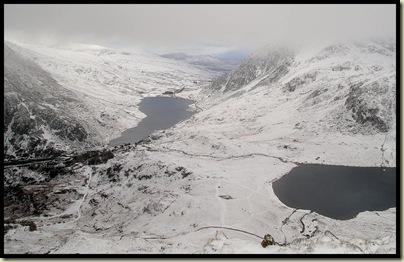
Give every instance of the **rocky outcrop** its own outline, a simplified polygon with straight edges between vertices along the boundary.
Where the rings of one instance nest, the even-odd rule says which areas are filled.
[[[75,94],[61,87],[51,75],[33,62],[19,55],[11,49],[5,43],[4,48],[5,59],[4,60],[4,128],[4,152],[6,156],[22,157],[35,156],[48,156],[54,153],[55,149],[54,144],[57,142],[62,145],[69,145],[73,142],[86,142],[88,137],[88,133],[85,128],[73,115],[69,113],[70,108],[80,106],[80,102]]]
[[[390,114],[392,112],[396,113],[396,104],[395,97],[392,95],[388,81],[375,81],[371,83],[363,84],[361,82],[350,86],[350,90],[347,98],[345,101],[346,108],[351,111],[353,119],[358,123],[364,125],[369,124],[377,130],[381,132],[387,132],[391,126],[391,124],[394,120],[394,116]]]

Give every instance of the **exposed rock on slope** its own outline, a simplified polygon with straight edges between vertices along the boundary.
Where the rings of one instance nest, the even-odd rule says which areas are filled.
[[[78,99],[76,94],[61,87],[53,77],[36,64],[28,59],[22,57],[5,45],[4,48],[4,115],[4,151],[5,155],[14,155],[19,157],[36,156],[34,155],[45,156],[49,155],[56,150],[55,143],[59,143],[62,146],[78,145],[78,143],[84,146],[86,142],[92,142],[88,138],[88,134],[82,123],[79,122],[71,112],[76,106],[83,106]]]

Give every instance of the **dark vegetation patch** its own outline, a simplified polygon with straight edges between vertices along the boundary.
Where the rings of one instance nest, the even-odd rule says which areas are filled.
[[[88,151],[82,154],[74,156],[73,159],[72,163],[82,163],[86,165],[95,165],[105,163],[110,159],[114,157],[113,153],[109,150],[105,150],[101,151]]]

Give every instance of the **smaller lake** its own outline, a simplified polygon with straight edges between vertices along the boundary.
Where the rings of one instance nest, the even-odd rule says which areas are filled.
[[[351,219],[357,216],[359,212],[370,211],[382,211],[396,206],[396,168],[364,167],[333,166],[329,165],[305,164],[294,168],[288,173],[273,183],[273,188],[274,192],[281,202],[290,207],[310,210],[322,215],[335,219],[344,220]]]
[[[117,138],[110,141],[110,146],[118,146],[127,143],[133,144],[147,137],[156,130],[163,130],[171,127],[183,120],[187,119],[197,112],[193,111],[189,111],[189,105],[194,103],[194,101],[180,98],[166,97],[145,97],[139,104],[139,110],[147,115],[144,119],[141,120],[137,126],[126,130]]]

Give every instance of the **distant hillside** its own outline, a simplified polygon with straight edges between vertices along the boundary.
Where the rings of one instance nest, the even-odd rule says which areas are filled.
[[[168,53],[161,56],[170,59],[183,61],[198,67],[205,70],[208,70],[218,75],[222,74],[231,70],[237,67],[242,61],[237,59],[219,58],[207,55],[188,55],[184,53]]]

